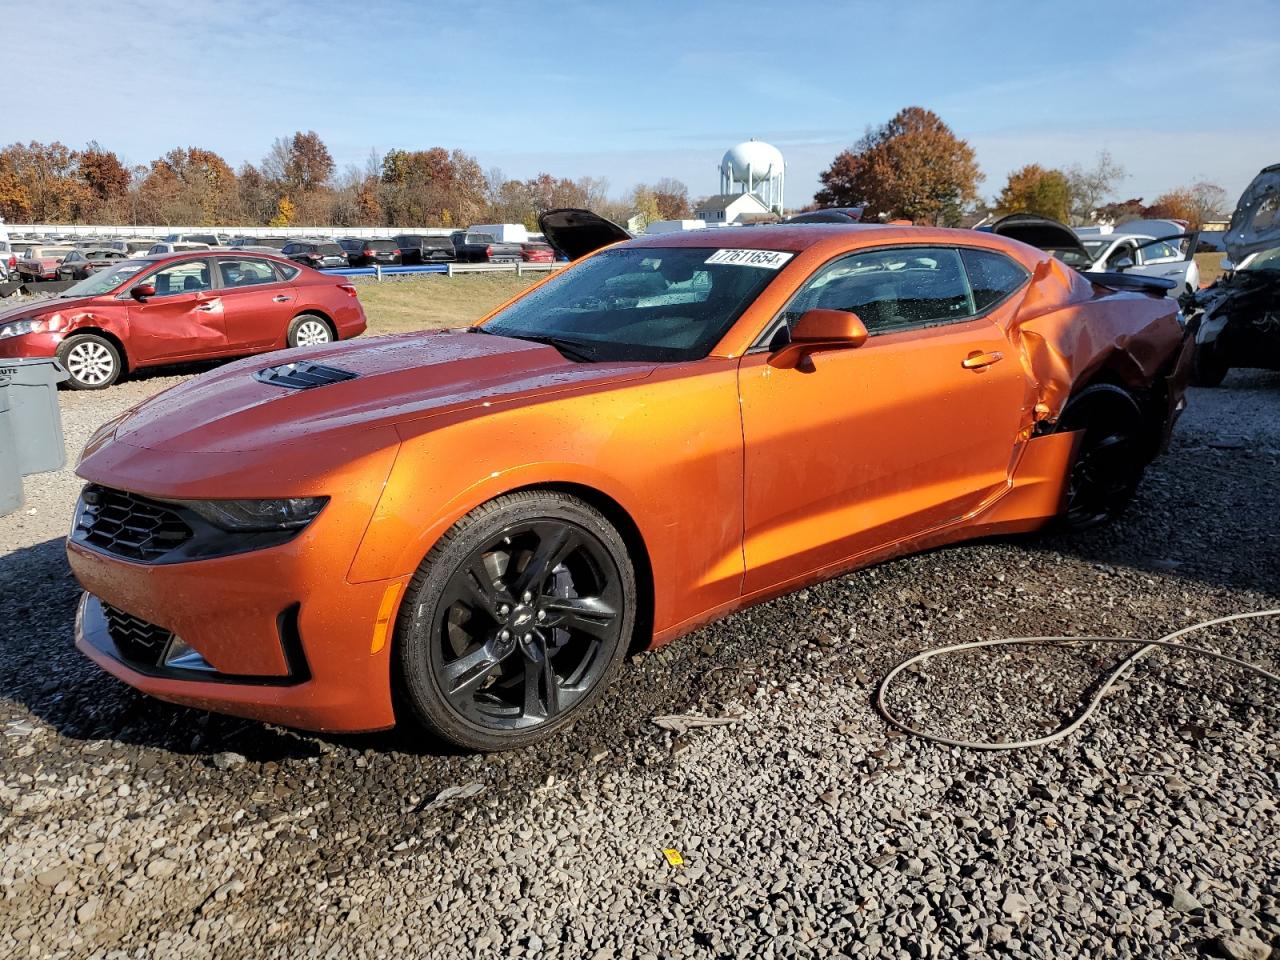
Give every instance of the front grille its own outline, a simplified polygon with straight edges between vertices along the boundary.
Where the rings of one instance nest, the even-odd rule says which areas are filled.
[[[172,632],[120,610],[104,602],[102,608],[112,640],[123,659],[148,666],[155,666],[160,663],[168,644],[173,637]]]
[[[265,383],[295,389],[305,389],[337,383],[356,378],[355,373],[316,363],[302,361],[265,368],[253,374],[256,380]]]
[[[152,563],[192,538],[193,532],[175,507],[130,493],[90,484],[83,491],[73,539],[126,559]]]

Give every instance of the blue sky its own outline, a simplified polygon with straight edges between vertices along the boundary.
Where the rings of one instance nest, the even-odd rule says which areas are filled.
[[[371,148],[460,147],[509,175],[607,176],[615,195],[668,174],[686,181],[693,196],[716,192],[715,166],[726,147],[753,136],[779,145],[788,161],[788,205],[801,205],[816,190],[818,173],[839,150],[907,104],[932,108],[975,148],[985,175],[983,195],[995,195],[1008,171],[1030,161],[1063,167],[1108,149],[1130,172],[1120,192],[1152,198],[1165,189],[1202,178],[1220,183],[1234,199],[1259,167],[1280,161],[1280,2],[1116,4],[1106,11],[1079,3],[834,3],[786,2],[469,3],[198,0],[74,5],[75,14],[26,19],[21,0],[0,0],[0,21],[23,29],[1,40],[9,85],[29,77],[43,94],[45,109],[6,110],[0,118],[0,142],[56,139],[77,147],[94,138],[137,164],[178,145],[208,146],[234,163],[261,158],[273,138],[299,129],[319,131],[340,166],[363,163]],[[78,91],[88,95],[86,106],[63,111]]]

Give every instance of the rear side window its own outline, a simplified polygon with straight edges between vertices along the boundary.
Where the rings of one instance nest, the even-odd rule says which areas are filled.
[[[872,335],[965,319],[973,315],[974,308],[958,252],[954,248],[917,248],[879,249],[852,254],[827,265],[792,299],[784,314],[789,327],[793,327],[803,312],[816,308],[850,311],[857,314]]]
[[[252,258],[219,258],[218,264],[222,285],[226,287],[240,287],[279,282],[276,273],[268,261]]]
[[[983,312],[995,306],[1009,297],[1025,283],[1029,275],[1023,267],[1002,254],[991,251],[962,249],[960,253],[972,291],[976,312]]]
[[[296,278],[301,271],[300,268],[292,265],[274,264],[275,268],[284,280],[288,281]]]

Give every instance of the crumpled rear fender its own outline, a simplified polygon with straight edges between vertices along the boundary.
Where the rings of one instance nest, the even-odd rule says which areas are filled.
[[[1038,265],[1035,282],[1007,335],[1017,348],[1023,368],[1036,393],[1035,420],[1055,422],[1073,393],[1105,370],[1108,378],[1134,390],[1148,389],[1175,364],[1182,347],[1183,329],[1177,318],[1176,302],[1139,293],[1108,290],[1095,286],[1075,272],[1053,261]]]

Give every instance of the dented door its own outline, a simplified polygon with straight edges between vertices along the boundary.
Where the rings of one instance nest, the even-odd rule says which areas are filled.
[[[222,300],[213,288],[209,258],[195,258],[168,265],[138,282],[154,284],[157,293],[143,301],[133,301],[129,307],[129,348],[133,364],[187,359],[224,352],[227,345]]]

